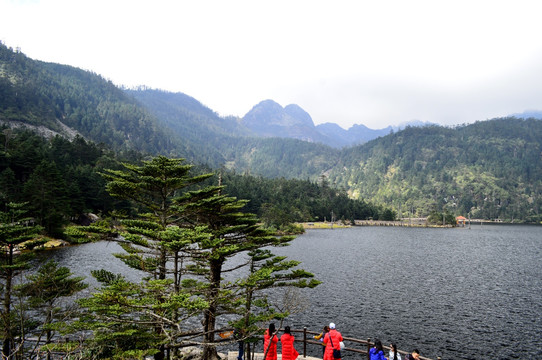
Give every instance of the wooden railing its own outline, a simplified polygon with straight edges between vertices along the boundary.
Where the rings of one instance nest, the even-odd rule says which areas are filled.
[[[344,349],[342,351],[357,353],[365,355],[368,360],[370,359],[369,351],[374,345],[370,338],[364,340],[353,338],[343,336],[344,342],[349,345],[349,346]],[[300,355],[307,356],[307,345],[311,345],[313,344],[322,347],[321,342],[313,339],[313,335],[319,335],[321,332],[308,331],[306,327],[301,330],[299,329],[292,329],[291,332],[295,333],[299,333],[304,334],[300,340],[296,338],[296,342],[298,345],[302,341],[302,352],[298,350],[300,353]],[[403,359],[410,352],[399,350],[398,351],[402,356]],[[433,359],[421,356],[419,358],[422,360],[433,360]],[[382,346],[387,352],[391,349],[387,346]],[[356,348],[354,344],[359,344]],[[437,359],[438,360],[442,359],[439,356]],[[354,346],[350,346],[352,344]]]

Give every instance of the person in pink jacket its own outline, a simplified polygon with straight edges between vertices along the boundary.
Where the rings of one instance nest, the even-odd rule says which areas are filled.
[[[280,339],[282,346],[282,360],[296,360],[299,354],[294,347],[294,343],[295,339],[291,334],[291,330],[289,326],[285,326],[284,333]]]
[[[277,349],[278,337],[276,336],[276,332],[274,323],[271,323],[266,331],[264,335],[264,348],[265,360],[277,360]]]
[[[324,336],[325,351],[323,360],[333,360],[335,359],[333,355],[333,349],[340,350],[340,344],[343,340],[341,333],[336,330],[334,323],[330,323],[329,325],[330,331]]]

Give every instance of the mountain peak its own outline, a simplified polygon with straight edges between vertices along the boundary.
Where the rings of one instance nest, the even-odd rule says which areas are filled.
[[[288,105],[284,108],[284,112],[299,123],[301,125],[312,127],[314,127],[314,123],[310,115],[303,109],[299,106],[295,104],[291,104],[289,105]]]
[[[299,106],[294,104],[289,105],[284,108],[279,104],[272,100],[264,100],[253,107],[243,118],[243,123],[249,128],[265,126],[277,126],[281,127],[304,126],[314,127],[314,124],[309,114]]]

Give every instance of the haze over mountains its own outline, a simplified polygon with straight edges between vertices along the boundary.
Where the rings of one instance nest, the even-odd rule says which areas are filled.
[[[317,142],[338,148],[360,144],[381,136],[389,134],[392,129],[391,125],[384,129],[376,130],[370,129],[363,125],[354,125],[350,129],[345,130],[335,123],[326,123],[315,126],[311,116],[298,105],[292,104],[283,107],[272,100],[264,100],[252,108],[242,119],[242,123],[250,129],[255,134],[259,136],[270,137],[287,137],[312,142]]]
[[[306,111],[296,104],[291,104],[284,107],[272,100],[264,100],[257,104],[246,114],[242,118],[230,117],[223,118],[197,100],[183,93],[171,93],[166,91],[142,88],[134,90],[129,88],[126,92],[138,100],[160,118],[166,120],[169,125],[180,126],[180,121],[175,121],[174,117],[190,113],[200,118],[206,118],[206,125],[198,121],[189,125],[194,129],[211,124],[214,129],[233,136],[252,136],[268,138],[276,137],[296,139],[314,143],[319,143],[338,148],[361,144],[381,136],[385,136],[393,131],[397,131],[408,126],[427,126],[436,124],[414,121],[402,124],[396,127],[388,126],[384,128],[375,130],[362,125],[354,125],[347,130],[334,123],[327,123],[315,125],[310,115]]]

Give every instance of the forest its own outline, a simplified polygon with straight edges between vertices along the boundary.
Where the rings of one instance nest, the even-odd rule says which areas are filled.
[[[51,236],[62,237],[62,228],[70,222],[77,223],[87,212],[106,216],[114,211],[120,211],[127,205],[111,197],[105,190],[105,179],[99,174],[105,169],[115,169],[120,167],[122,162],[139,162],[145,158],[142,154],[135,152],[126,153],[121,157],[105,146],[89,142],[78,135],[71,141],[58,135],[48,140],[31,131],[19,131],[3,128],[0,137],[0,190],[0,209],[5,211],[8,203],[28,203],[28,215],[34,218]],[[225,169],[214,171],[220,173],[225,191],[236,198],[249,200],[244,210],[260,216],[268,226],[279,228],[294,222],[330,220],[332,210],[337,220],[352,221],[356,219],[379,218],[385,215],[389,217],[389,210],[360,200],[349,199],[345,191],[334,190],[324,178],[319,183],[306,180],[286,179],[282,178],[268,179],[260,176],[240,175]],[[213,171],[202,166],[195,166],[195,172]],[[217,175],[206,182],[217,184]]]
[[[420,128],[410,128],[370,142],[362,146],[345,150],[340,163],[329,175],[330,182],[349,189],[349,194],[355,198],[362,198],[393,207],[401,217],[409,213],[419,216],[426,216],[432,211],[441,211],[472,218],[491,219],[513,222],[541,222],[542,204],[542,121],[534,119],[503,118],[450,128],[435,126]]]

